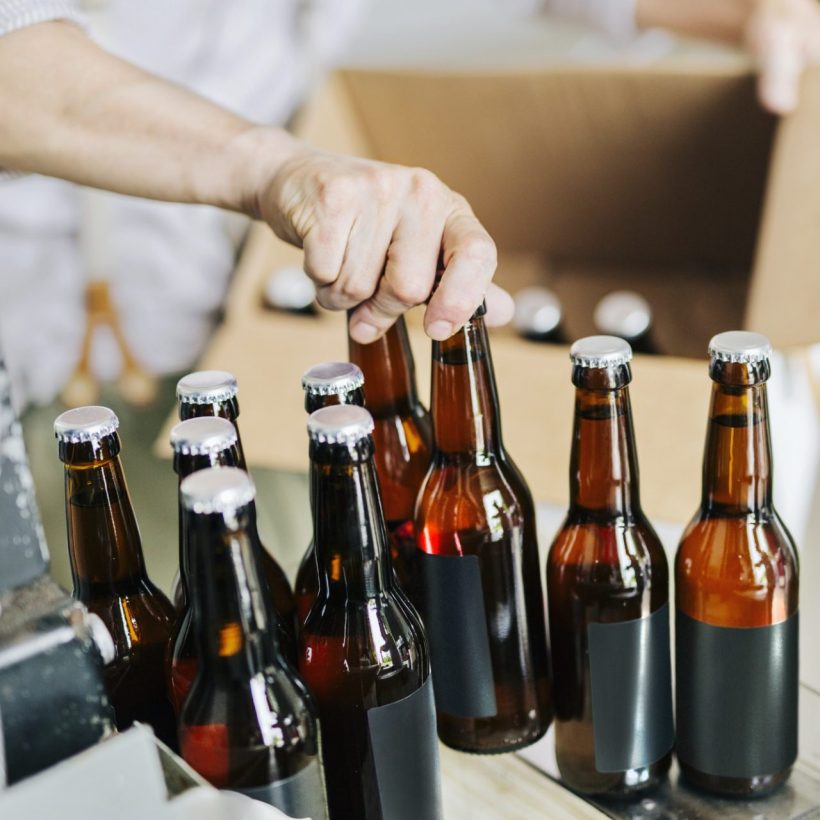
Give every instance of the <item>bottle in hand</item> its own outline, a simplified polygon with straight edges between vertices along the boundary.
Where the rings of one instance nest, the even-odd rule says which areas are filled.
[[[428,650],[419,618],[395,583],[373,458],[373,419],[365,409],[353,406],[332,406],[315,411],[309,418],[311,503],[320,583],[319,594],[303,625],[300,643],[300,670],[319,705],[331,820],[419,820],[441,820],[441,807],[434,705]]]
[[[592,336],[577,341],[571,348],[572,380],[576,390],[570,473],[570,502],[568,514],[551,547],[547,564],[547,591],[553,670],[556,758],[562,778],[575,792],[623,796],[655,786],[669,769],[674,738],[669,637],[668,566],[662,544],[642,510],[639,497],[638,468],[629,395],[631,349],[626,341],[610,336]]]
[[[677,754],[683,776],[693,785],[716,794],[750,798],[767,793],[786,781],[797,754],[798,663],[798,555],[791,537],[772,504],[772,460],[766,386],[770,373],[771,347],[766,337],[756,333],[732,331],[714,336],[709,345],[712,392],[704,460],[702,500],[700,508],[684,533],[675,559],[676,612],[676,644]]]
[[[303,373],[302,384],[304,393],[305,409],[309,414],[325,406],[344,405],[364,406],[364,375],[357,365],[347,362],[325,362],[313,366]],[[319,570],[316,560],[315,545],[311,542],[299,566],[294,587],[298,623],[302,625],[315,600],[319,587]]]
[[[237,381],[233,375],[224,371],[198,371],[188,374],[178,381],[176,390],[181,420],[214,416],[224,418],[231,422],[237,430],[237,441],[236,446],[238,458],[236,467],[248,471],[238,425],[239,406]],[[286,575],[280,565],[260,542],[262,548],[263,574],[271,593],[275,607],[288,631],[288,641],[295,643],[295,603],[293,593]],[[181,605],[181,594],[177,588],[174,597],[174,602],[178,609]]]
[[[230,467],[200,469],[182,481],[180,490],[189,542],[189,586],[198,656],[197,672],[179,715],[180,751],[187,762],[215,786],[235,790],[274,805],[292,818],[327,819],[316,710],[303,681],[281,652],[273,619],[273,610],[263,586],[258,548],[252,536],[254,487],[246,472]]]
[[[391,538],[391,550],[395,572],[403,589],[415,604],[419,604],[416,588],[418,583],[414,520],[415,503],[421,486],[430,464],[432,453],[432,427],[429,414],[418,398],[414,361],[404,318],[400,317],[380,339],[365,346],[348,337],[350,359],[362,369],[366,383],[366,406],[374,418],[375,462],[380,484],[386,522]]]
[[[528,487],[503,446],[494,372],[482,308],[463,328],[446,341],[433,343],[432,402],[434,437],[433,460],[417,501],[416,524],[424,621],[431,648],[437,702],[439,738],[448,745],[464,751],[490,753],[510,751],[533,743],[546,732],[552,715],[545,618],[537,542],[535,510]]]
[[[64,465],[68,548],[74,588],[73,595],[102,620],[111,633],[116,651],[114,660],[104,668],[108,695],[115,711],[117,727],[123,731],[136,720],[149,724],[159,738],[172,747],[177,746],[174,714],[166,692],[165,659],[175,613],[170,601],[150,580],[146,571],[139,531],[121,463],[117,416],[107,407],[87,406],[63,412],[54,423],[60,458]]]

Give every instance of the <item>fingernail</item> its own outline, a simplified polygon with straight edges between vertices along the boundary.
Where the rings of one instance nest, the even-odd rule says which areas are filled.
[[[431,323],[427,328],[427,332],[429,336],[438,341],[442,341],[453,335],[454,327],[451,323],[443,320],[439,320]]]
[[[379,328],[371,324],[364,322],[360,322],[350,327],[350,333],[354,340],[361,344],[368,344],[375,340],[379,333]]]

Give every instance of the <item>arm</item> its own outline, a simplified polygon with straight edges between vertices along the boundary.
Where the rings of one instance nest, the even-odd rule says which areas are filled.
[[[60,177],[81,184],[159,200],[216,205],[265,219],[280,237],[304,248],[306,269],[319,285],[319,301],[328,308],[341,309],[360,305],[351,321],[351,333],[364,343],[381,334],[406,309],[425,300],[431,292],[440,251],[446,266],[445,278],[425,311],[425,328],[434,338],[444,338],[469,317],[486,293],[497,320],[509,318],[509,297],[490,284],[495,265],[495,247],[465,201],[428,172],[318,152],[279,129],[258,126],[104,52],[72,25],[55,22],[31,26],[0,38],[0,166]]]

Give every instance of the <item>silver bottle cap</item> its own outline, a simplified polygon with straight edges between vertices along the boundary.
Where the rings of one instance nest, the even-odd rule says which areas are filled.
[[[709,355],[713,361],[736,363],[754,364],[769,359],[772,353],[772,345],[767,337],[759,333],[744,331],[728,331],[715,335],[709,342]]]
[[[562,310],[560,302],[553,292],[546,288],[537,286],[522,289],[514,295],[515,310],[513,324],[518,332],[525,335],[547,335],[554,332],[560,324],[562,317]]]
[[[348,362],[327,362],[315,365],[308,369],[302,376],[302,386],[306,393],[315,396],[340,395],[362,388],[364,382],[364,376],[362,370],[355,364]]]
[[[237,434],[235,426],[229,420],[219,417],[204,416],[179,422],[172,429],[170,435],[170,443],[174,452],[184,455],[207,455],[221,452],[228,449],[237,443]]]
[[[307,426],[310,439],[319,443],[340,444],[353,444],[371,434],[374,429],[374,422],[372,416],[365,408],[353,405],[336,405],[319,409],[310,414]]]
[[[621,338],[613,336],[598,335],[581,338],[573,344],[570,351],[570,357],[573,365],[585,368],[605,368],[625,365],[632,360],[632,350],[628,342]]]
[[[243,470],[232,467],[210,467],[194,473],[184,479],[179,487],[184,508],[199,514],[233,514],[240,508],[249,504],[256,498],[255,486],[249,475]]]
[[[176,395],[180,402],[190,404],[211,404],[232,399],[236,397],[238,390],[236,378],[230,372],[215,370],[193,372],[181,378],[177,384]]]
[[[314,283],[302,268],[294,266],[275,269],[269,276],[264,287],[264,299],[269,306],[282,310],[299,311],[309,308],[316,298],[316,287]]]
[[[97,442],[106,436],[115,433],[119,426],[119,421],[116,415],[109,407],[91,405],[76,408],[66,411],[58,416],[54,423],[54,431],[57,441],[67,443]]]
[[[628,290],[618,290],[608,294],[599,301],[594,311],[593,320],[596,328],[603,333],[629,339],[637,339],[649,329],[652,319],[651,307],[645,298],[636,292]]]

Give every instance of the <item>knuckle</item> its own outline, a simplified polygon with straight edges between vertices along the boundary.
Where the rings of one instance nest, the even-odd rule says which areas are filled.
[[[397,301],[406,306],[414,306],[423,303],[429,294],[429,287],[423,282],[416,278],[406,277],[401,279],[392,286],[393,293]]]
[[[348,175],[337,175],[321,180],[318,185],[318,198],[322,205],[330,211],[341,211],[350,205],[357,197],[360,185],[355,177]]]
[[[493,240],[484,232],[475,231],[471,233],[465,238],[461,244],[461,250],[463,254],[468,260],[482,264],[495,265],[497,261],[497,249]]]
[[[354,280],[349,280],[337,283],[336,292],[337,297],[355,304],[362,302],[372,295],[372,290],[365,282]]]
[[[418,197],[425,200],[435,198],[439,196],[444,188],[443,184],[433,172],[423,168],[415,168],[411,170],[410,182],[410,186],[413,193]]]

